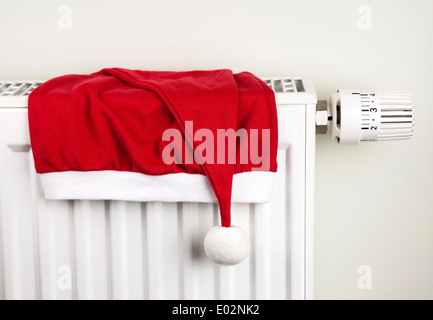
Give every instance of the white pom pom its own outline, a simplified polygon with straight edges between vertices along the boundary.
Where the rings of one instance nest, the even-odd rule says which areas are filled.
[[[249,237],[243,229],[237,226],[232,225],[230,228],[217,226],[208,231],[205,237],[204,244],[205,251],[208,257],[217,264],[228,266],[237,264],[243,261],[248,255],[250,251],[250,244]]]

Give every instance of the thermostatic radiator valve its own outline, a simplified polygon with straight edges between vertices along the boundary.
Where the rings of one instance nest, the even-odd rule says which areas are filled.
[[[414,107],[412,95],[406,92],[389,92],[385,91],[369,92],[361,92],[357,90],[341,89],[332,95],[331,103],[327,105],[326,115],[328,123],[327,127],[331,127],[331,132],[332,138],[343,144],[357,144],[361,141],[373,141],[407,139],[412,136],[414,125]],[[326,101],[318,101],[316,112],[317,133],[324,133],[327,131],[324,125],[325,117],[325,107]]]

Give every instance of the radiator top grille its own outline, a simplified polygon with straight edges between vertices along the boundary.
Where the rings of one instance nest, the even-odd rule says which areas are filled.
[[[270,88],[274,90],[275,93],[286,93],[305,92],[301,79],[296,79],[284,77],[282,78],[264,78],[262,79]]]
[[[269,77],[261,79],[276,93],[276,100],[277,104],[282,104],[286,105],[291,104],[302,104],[307,103],[314,104],[317,102],[317,98],[311,83],[296,77]],[[0,80],[0,107],[12,107],[25,108],[27,107],[28,97],[32,91],[44,82],[43,80],[9,81]]]
[[[44,82],[34,81],[7,81],[3,82],[0,82],[0,97],[3,96],[29,96],[32,91],[37,87],[43,83]]]
[[[43,83],[43,81],[5,81],[0,83],[0,96],[29,96],[32,91],[37,87]],[[301,79],[283,78],[264,78],[263,81],[272,89],[277,93],[285,93],[304,92],[304,90]]]

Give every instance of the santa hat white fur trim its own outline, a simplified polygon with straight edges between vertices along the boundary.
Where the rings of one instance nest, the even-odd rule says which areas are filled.
[[[44,173],[39,175],[44,192],[45,198],[59,200],[63,199],[110,200],[139,201],[193,202],[215,203],[217,200],[208,179],[205,175],[196,174],[178,173],[162,175],[149,175],[133,172],[103,170],[105,171],[71,171]],[[270,199],[274,172],[252,171],[235,174],[233,177],[232,202],[239,203],[267,203]]]

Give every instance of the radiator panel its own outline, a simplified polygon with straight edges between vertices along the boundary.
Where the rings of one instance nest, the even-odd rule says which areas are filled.
[[[232,222],[248,231],[252,242],[252,254],[244,261],[235,267],[217,267],[204,254],[203,241],[205,233],[220,220],[217,204],[107,201],[45,201],[34,167],[28,139],[26,109],[2,109],[0,115],[0,123],[9,123],[0,129],[0,299],[301,299],[311,296],[305,285],[312,282],[312,269],[305,264],[311,257],[311,247],[307,247],[312,228],[312,209],[307,210],[306,198],[312,198],[314,173],[314,133],[308,132],[314,129],[314,105],[279,106],[279,129],[278,172],[275,178],[271,202],[264,204],[233,204]]]

